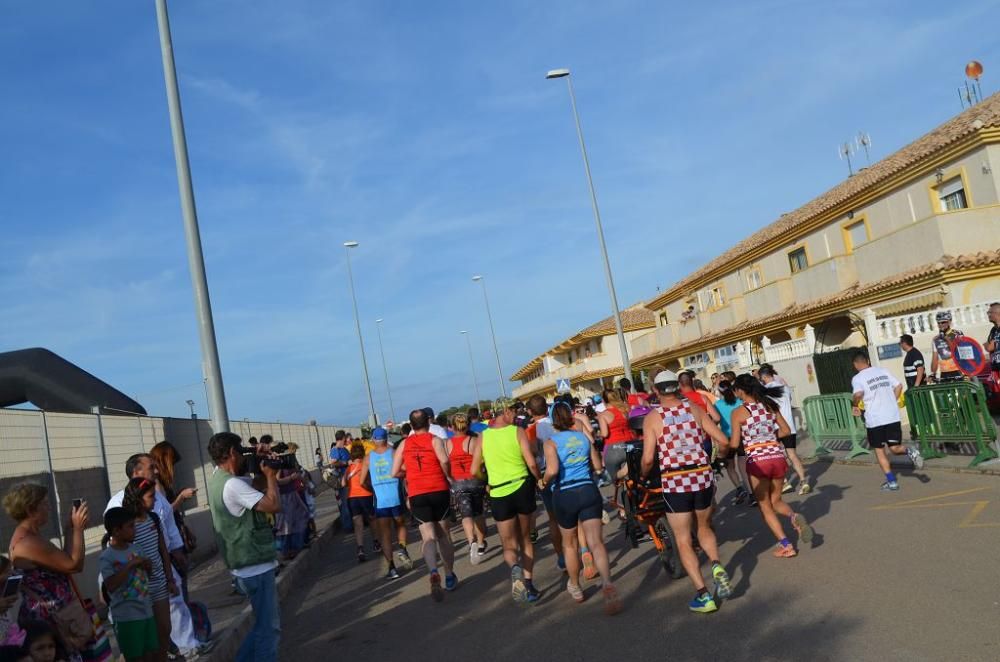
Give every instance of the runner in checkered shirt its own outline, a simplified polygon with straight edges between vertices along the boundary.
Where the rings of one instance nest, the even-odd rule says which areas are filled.
[[[777,558],[793,558],[798,552],[786,536],[778,514],[788,516],[802,543],[810,544],[813,532],[803,516],[794,512],[782,499],[782,489],[788,468],[783,446],[778,439],[791,433],[788,424],[780,412],[780,404],[772,398],[775,392],[784,387],[767,388],[752,375],[744,374],[736,378],[733,390],[745,404],[732,412],[730,448],[737,449],[742,441],[747,455],[747,472],[764,521],[778,540],[778,546],[774,553]]]
[[[667,520],[674,533],[681,561],[697,592],[689,606],[690,610],[700,613],[709,613],[717,610],[717,603],[706,587],[692,540],[692,528],[696,522],[698,542],[710,559],[717,598],[728,598],[732,591],[728,574],[720,562],[716,537],[711,521],[714,503],[714,473],[702,442],[707,433],[723,450],[727,442],[726,437],[702,408],[679,397],[679,377],[671,371],[661,371],[653,380],[660,404],[644,417],[642,469],[646,476],[655,469],[659,470],[667,512]]]

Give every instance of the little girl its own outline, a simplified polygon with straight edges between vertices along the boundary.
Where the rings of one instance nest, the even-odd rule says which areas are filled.
[[[65,659],[55,629],[45,621],[30,621],[25,626],[26,637],[23,649],[33,662],[57,662]]]

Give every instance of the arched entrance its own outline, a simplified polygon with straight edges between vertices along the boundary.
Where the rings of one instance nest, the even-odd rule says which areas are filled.
[[[852,363],[852,356],[860,349],[866,348],[868,343],[864,320],[855,314],[848,312],[827,319],[818,325],[815,332],[816,341],[814,347],[813,362],[815,367],[818,387],[821,394],[851,392],[851,380],[855,373]]]

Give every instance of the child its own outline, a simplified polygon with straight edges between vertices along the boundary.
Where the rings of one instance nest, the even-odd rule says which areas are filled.
[[[135,534],[134,541],[138,552],[152,563],[149,573],[149,593],[153,607],[153,613],[157,626],[158,639],[161,645],[160,660],[166,660],[167,652],[170,643],[171,627],[169,601],[170,595],[178,595],[178,588],[174,582],[173,573],[168,571],[171,563],[166,547],[161,523],[155,512],[152,512],[155,498],[155,487],[154,482],[144,478],[138,477],[130,480],[125,490],[123,506],[135,515]]]
[[[124,508],[115,507],[108,510],[104,516],[105,529],[110,536],[109,546],[100,555],[100,572],[102,576],[120,650],[128,662],[152,662],[157,659],[160,647],[149,591],[149,573],[152,567],[150,560],[143,557],[133,543],[135,538],[135,515]]]
[[[5,647],[11,646],[18,647],[24,645],[25,633],[7,613],[17,600],[19,596],[15,595],[8,598],[0,598],[0,635],[0,646]],[[8,557],[0,555],[0,586],[4,586],[12,572],[12,565]]]
[[[25,624],[26,639],[22,650],[32,662],[55,662],[65,659],[61,649],[56,631],[51,625],[44,621],[30,621]]]

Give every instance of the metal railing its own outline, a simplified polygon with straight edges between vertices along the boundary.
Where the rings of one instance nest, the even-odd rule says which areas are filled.
[[[912,432],[919,441],[922,455],[927,459],[946,457],[945,453],[933,446],[948,443],[972,443],[977,451],[969,467],[974,467],[981,463],[998,457],[996,450],[990,446],[997,440],[997,429],[988,410],[985,389],[980,383],[967,381],[953,381],[913,388],[906,392],[906,408]]]

